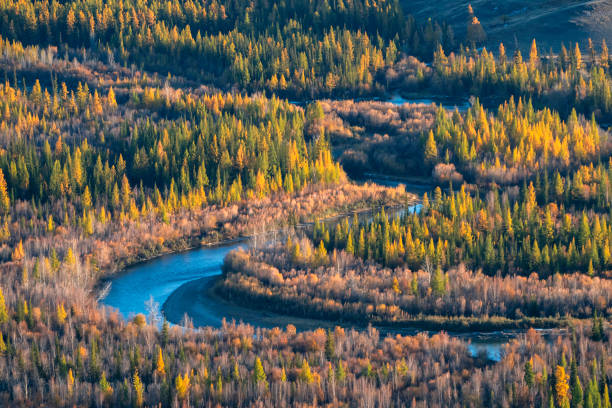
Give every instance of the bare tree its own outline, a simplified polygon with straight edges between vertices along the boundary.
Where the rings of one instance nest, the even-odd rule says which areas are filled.
[[[423,265],[422,268],[427,274],[428,278],[428,284],[432,283],[431,282],[431,278],[433,274],[434,270],[434,267],[432,263],[429,258],[430,257],[426,257]]]
[[[155,301],[152,294],[149,299],[145,303],[145,307],[148,314],[149,324],[157,327],[161,320],[160,315],[161,317],[159,306],[159,302]]]

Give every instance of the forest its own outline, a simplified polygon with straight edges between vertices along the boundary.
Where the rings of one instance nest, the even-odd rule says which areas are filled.
[[[525,317],[572,317],[587,318],[595,312],[607,317],[611,310],[608,282],[611,252],[609,186],[610,163],[593,165],[609,150],[608,133],[601,130],[593,118],[590,122],[573,112],[565,122],[548,109],[535,110],[530,103],[512,99],[500,106],[495,114],[489,113],[477,102],[463,115],[438,108],[428,130],[412,131],[413,146],[420,144],[420,168],[450,167],[466,182],[455,192],[452,178],[447,189],[435,188],[431,200],[425,192],[420,209],[393,216],[386,215],[384,208],[367,221],[346,218],[332,226],[317,221],[310,235],[301,233],[289,234],[286,243],[262,251],[252,250],[249,254],[227,258],[225,278],[218,289],[228,297],[249,298],[273,308],[293,307],[301,314],[322,315],[361,321],[403,322],[430,316],[489,319],[492,325],[518,325],[498,318],[521,319]],[[397,122],[406,126],[412,120],[399,118]],[[490,288],[499,288],[493,297],[489,297]],[[572,295],[564,295],[571,287]]]
[[[399,0],[287,0],[283,2],[223,0],[106,0],[96,1],[0,0],[0,405],[20,407],[312,407],[497,407],[610,408],[612,319],[612,147],[609,127],[612,120],[611,60],[603,37],[545,52],[535,39],[525,59],[519,49],[485,49],[486,28],[469,5],[465,36],[457,37],[450,23],[411,16]],[[215,275],[213,291],[226,301],[263,313],[283,314],[276,328],[226,320],[216,326],[194,327],[189,316],[170,323],[157,308],[131,315],[105,304],[104,293],[128,267],[165,255],[239,241],[244,247],[229,253]],[[497,357],[475,351],[469,336],[501,330],[510,332]],[[368,180],[371,174],[418,182],[419,192],[407,185]],[[460,109],[424,102],[437,95],[463,102]],[[297,328],[293,318],[324,320],[327,327]]]

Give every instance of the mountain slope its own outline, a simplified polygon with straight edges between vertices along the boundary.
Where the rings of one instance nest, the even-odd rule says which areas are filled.
[[[612,0],[551,0],[545,1],[509,0],[504,2],[489,0],[473,0],[471,4],[475,14],[482,24],[488,36],[486,46],[495,50],[501,40],[511,50],[517,44],[523,49],[527,49],[534,37],[542,50],[548,50],[551,46],[556,52],[563,42],[567,45],[577,41],[586,46],[588,37],[599,43],[603,37],[608,43],[612,43]],[[469,15],[467,2],[457,0],[444,0],[440,2],[433,2],[426,0],[413,0],[403,2],[406,11],[421,20],[432,18],[449,22],[453,27],[459,39],[465,35]]]

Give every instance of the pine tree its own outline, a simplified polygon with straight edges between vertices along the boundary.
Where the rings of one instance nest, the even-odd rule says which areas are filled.
[[[487,36],[478,18],[474,15],[470,13],[470,18],[467,29],[466,39],[470,42],[475,44],[479,44],[485,41]]]
[[[358,254],[357,255],[362,258],[365,258],[366,252],[365,232],[363,228],[360,228],[359,238],[358,242],[358,246],[357,250]]]
[[[345,380],[346,376],[346,374],[343,365],[342,360],[339,360],[336,366],[335,374],[337,382],[342,382]]]
[[[432,277],[431,282],[431,287],[435,295],[441,296],[446,293],[446,283],[444,275],[439,265],[435,270]]]
[[[301,253],[300,246],[298,242],[296,242],[291,248],[291,259],[293,263],[297,263],[300,261],[301,257]]]
[[[10,209],[10,200],[7,189],[7,184],[2,169],[0,169],[0,212],[4,214],[8,213]]]
[[[257,357],[255,361],[255,363],[253,373],[253,380],[257,385],[261,385],[265,388],[269,387],[268,386],[267,378],[261,361],[259,357]]]
[[[0,288],[0,324],[4,324],[8,322],[9,318],[7,307],[5,303],[5,299],[3,293],[2,288]]]
[[[92,204],[92,199],[88,184],[87,186],[86,184],[82,197],[82,202],[83,208],[87,209],[91,208]]]
[[[506,60],[507,58],[505,48],[503,44],[503,43],[500,42],[498,52],[498,60],[500,64],[500,65],[504,66],[506,64]]]
[[[182,401],[186,399],[191,385],[189,373],[185,373],[184,375],[179,374],[175,379],[175,388],[177,395],[178,399]]]
[[[26,265],[24,264],[22,267],[21,282],[23,285],[27,287],[29,280],[29,273]]]
[[[413,277],[411,283],[411,291],[414,296],[418,296],[419,292],[418,279],[416,274],[413,274]]]
[[[592,321],[592,324],[591,339],[595,341],[600,341],[604,339],[604,335],[605,333],[603,327],[603,320],[600,316],[599,318],[597,311],[595,311],[594,314]]]
[[[64,264],[69,267],[71,267],[75,266],[76,262],[76,259],[72,250],[72,248],[68,248],[64,260]]]
[[[327,251],[324,244],[323,240],[321,240],[319,245],[315,251],[315,262],[318,266],[327,262]]]
[[[430,130],[425,144],[424,151],[424,157],[427,162],[432,163],[437,159],[438,155],[438,151],[436,143],[434,136],[433,131]]]
[[[12,254],[12,260],[15,261],[22,261],[25,256],[25,251],[23,246],[23,242],[21,239],[15,248]]]
[[[55,227],[53,217],[52,215],[49,215],[47,225],[47,232],[53,232],[53,231]]]
[[[308,361],[304,358],[301,370],[299,376],[300,380],[308,384],[311,384],[314,380],[314,378],[311,372],[310,367]]]
[[[573,53],[575,68],[576,70],[580,70],[582,67],[582,57],[579,45],[577,42],[575,45],[574,55]]]
[[[536,41],[534,38],[531,45],[530,53],[529,58],[530,69],[534,70],[538,67],[539,63],[538,49],[537,48]]]
[[[63,303],[59,303],[56,308],[56,317],[58,324],[62,325],[64,323],[67,316],[67,312],[66,311]]]
[[[354,245],[353,240],[353,236],[352,232],[349,232],[345,249],[347,253],[350,253],[351,255],[355,255]]]
[[[567,375],[563,366],[562,365],[558,365],[555,370],[555,385],[554,383],[555,399],[558,408],[569,408],[570,404],[569,395],[568,397],[569,386],[567,382]]]
[[[325,345],[325,353],[326,357],[329,361],[333,361],[335,357],[335,337],[333,333],[332,333],[330,329],[327,330],[327,335]]]
[[[109,89],[107,96],[107,103],[110,108],[116,108],[117,106],[117,104],[114,91],[112,85]]]
[[[398,295],[402,293],[402,292],[399,286],[399,281],[398,283],[397,277],[394,277],[393,279],[392,288],[395,294]]]
[[[133,374],[132,383],[134,394],[134,403],[137,407],[141,407],[144,402],[144,386],[139,376],[137,368]]]
[[[237,382],[240,381],[241,377],[240,378],[240,373],[238,364],[236,360],[234,360],[233,368],[232,373],[232,379]]]
[[[111,396],[113,392],[113,389],[108,381],[104,372],[102,372],[101,377],[99,383],[100,388],[104,395],[107,398]]]
[[[162,351],[161,347],[158,347],[158,354],[156,362],[156,373],[160,376],[164,376],[166,372],[165,371],[165,366],[163,358]]]
[[[72,394],[73,390],[75,381],[72,369],[71,367],[68,372],[67,379],[67,386],[69,394],[73,395]]]
[[[168,322],[164,317],[164,320],[162,326],[161,334],[160,338],[161,346],[165,348],[168,343],[169,337],[169,326]]]
[[[4,340],[4,338],[2,333],[0,330],[0,356],[2,356],[6,354],[7,350],[7,346]]]
[[[576,360],[572,359],[570,366],[570,376],[571,398],[571,408],[577,408],[581,406],[583,401],[583,391],[578,374],[578,370]]]
[[[529,388],[532,388],[534,384],[534,378],[535,376],[533,370],[533,365],[532,358],[525,363],[524,370],[524,378],[525,382]]]

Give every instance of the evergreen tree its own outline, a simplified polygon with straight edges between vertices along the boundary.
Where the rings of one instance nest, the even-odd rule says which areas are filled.
[[[2,169],[0,169],[0,210],[3,214],[7,214],[10,209],[10,200],[7,189],[7,184]]]
[[[261,384],[265,389],[268,386],[267,379],[266,375],[264,371],[263,366],[259,357],[257,357],[255,361],[254,369],[253,374],[253,380],[254,380],[256,384],[260,385]]]
[[[426,140],[424,150],[424,157],[427,162],[432,163],[437,159],[438,155],[438,151],[436,142],[434,136],[433,131],[430,131]]]
[[[308,362],[305,358],[303,361],[301,370],[299,376],[300,380],[306,383],[307,384],[311,384],[314,380],[314,378],[311,372],[310,367]]]
[[[2,288],[0,288],[0,324],[4,324],[8,322],[9,318],[7,307],[5,303],[5,299],[3,293]]]
[[[578,374],[578,370],[576,360],[573,358],[570,367],[570,376],[571,398],[571,407],[576,408],[581,406],[583,401],[583,391]]]
[[[534,380],[535,376],[533,371],[533,367],[532,358],[525,363],[524,370],[524,380],[528,387],[532,388],[534,384]]]
[[[326,357],[329,361],[333,361],[335,358],[335,339],[334,334],[330,331],[332,330],[328,329],[327,334],[325,346],[325,353]]]
[[[444,275],[439,265],[435,270],[431,279],[431,287],[435,295],[441,296],[446,293],[446,283]]]

